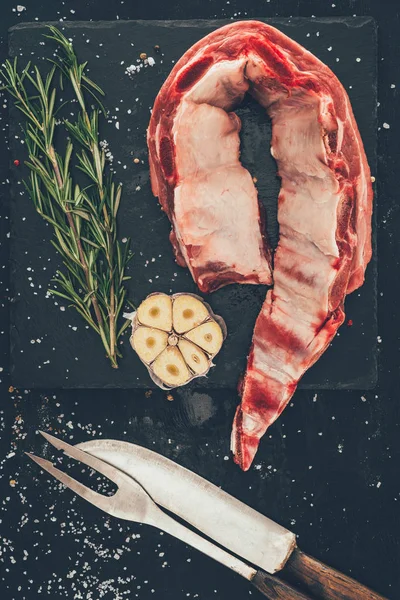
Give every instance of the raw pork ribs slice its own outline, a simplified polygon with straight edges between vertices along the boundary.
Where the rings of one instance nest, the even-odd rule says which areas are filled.
[[[178,263],[189,268],[200,290],[207,293],[231,283],[271,284],[270,254],[264,234],[257,192],[250,174],[239,162],[239,132],[242,122],[231,109],[241,102],[251,83],[245,76],[246,57],[240,55],[228,60],[223,52],[217,54],[212,38],[208,36],[184,55],[177,64],[164,84],[156,99],[148,131],[148,141],[152,189],[172,223],[171,240]]]
[[[257,21],[232,23],[211,33],[188,50],[175,66],[156,99],[148,131],[152,188],[172,223],[171,239],[179,262],[188,266],[200,289],[207,292],[232,282],[270,283],[270,261],[256,191],[250,175],[239,163],[239,120],[233,111],[247,91],[265,108],[272,121],[272,151],[282,183],[278,199],[279,242],[274,256],[273,289],[269,291],[255,326],[246,372],[240,387],[242,399],[233,423],[232,446],[235,459],[245,471],[250,467],[261,437],[286,406],[303,374],[326,349],[344,319],[343,305],[345,296],[362,285],[366,266],[371,257],[372,188],[369,167],[347,94],[330,69],[309,52],[273,27]]]

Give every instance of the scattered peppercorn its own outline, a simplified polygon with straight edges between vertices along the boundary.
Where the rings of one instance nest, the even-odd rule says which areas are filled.
[[[145,397],[147,398],[151,397],[152,393],[152,390],[147,390],[145,393]]]
[[[10,393],[11,393],[15,391],[15,388],[12,386],[10,386],[8,390],[9,392]]]
[[[170,394],[168,394],[167,397],[166,397],[168,401],[173,401],[174,399],[172,395]]]
[[[346,324],[349,328],[350,327],[353,325],[353,320],[351,319],[349,319]]]
[[[143,60],[147,59],[147,54],[143,52],[141,53],[140,54],[140,59]]]
[[[154,48],[155,52],[158,53],[160,52],[160,47],[159,45],[155,45]]]
[[[133,161],[136,165],[137,164],[140,162],[140,159],[136,157],[136,158],[133,159]]]
[[[16,483],[16,480],[15,479],[11,479],[9,482],[9,484],[11,487],[15,487]]]
[[[15,166],[19,166],[20,165],[20,161],[17,159],[16,158],[13,162],[13,163]]]

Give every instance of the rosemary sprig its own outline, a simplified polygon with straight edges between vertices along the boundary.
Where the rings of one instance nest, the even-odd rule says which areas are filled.
[[[129,241],[123,247],[117,238],[117,215],[122,193],[121,185],[115,185],[111,174],[107,174],[105,150],[100,146],[98,130],[99,108],[105,115],[105,110],[98,98],[104,92],[86,76],[86,63],[79,63],[71,44],[57,28],[49,27],[50,33],[47,37],[57,43],[60,51],[49,72],[44,79],[37,67],[28,63],[20,74],[16,57],[13,62],[7,60],[0,71],[4,89],[12,95],[16,106],[25,116],[25,140],[28,152],[29,181],[24,183],[38,213],[54,227],[52,243],[62,257],[65,270],[57,272],[50,292],[68,301],[99,335],[113,367],[117,368],[120,354],[117,344],[120,336],[129,324],[127,320],[118,330],[118,320],[126,298],[125,269],[130,258]],[[63,124],[70,136],[61,151],[57,151],[55,136],[57,125],[55,107],[58,87],[54,83],[56,71],[60,73],[60,84],[64,86],[64,78],[70,84],[80,109],[75,122],[64,120]],[[74,167],[83,172],[88,181],[84,188],[75,181]],[[98,107],[88,107],[86,93],[94,97]]]

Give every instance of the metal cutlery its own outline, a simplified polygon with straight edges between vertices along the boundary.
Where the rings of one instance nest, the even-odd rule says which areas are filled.
[[[310,600],[310,597],[297,590],[291,586],[266,572],[258,570],[214,544],[180,523],[162,511],[139,483],[123,472],[100,459],[92,456],[80,449],[58,439],[51,435],[41,432],[48,442],[58,449],[62,450],[70,456],[100,473],[118,486],[115,494],[111,496],[106,496],[92,490],[56,467],[50,461],[29,453],[25,453],[44,470],[48,472],[67,487],[90,503],[112,516],[129,521],[144,523],[157,527],[212,558],[248,580],[265,596],[271,600]]]
[[[117,485],[117,492],[112,496],[105,496],[90,489],[55,467],[50,461],[27,453],[31,459],[73,491],[110,515],[127,520],[145,523],[161,529],[216,560],[250,581],[258,590],[271,600],[313,599],[330,600],[385,600],[383,597],[356,581],[304,553],[297,548],[294,534],[251,508],[196,474],[155,452],[131,443],[113,440],[94,440],[73,446],[46,433],[41,432],[48,442],[69,456],[87,465],[105,476]],[[218,546],[177,521],[161,510],[160,506],[175,514],[220,545]],[[279,576],[273,574],[279,571]]]

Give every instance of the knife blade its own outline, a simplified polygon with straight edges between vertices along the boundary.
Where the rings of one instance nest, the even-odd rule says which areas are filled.
[[[93,440],[76,445],[81,449],[109,463],[129,475],[142,485],[157,504],[172,512],[227,549],[272,574],[282,569],[296,545],[295,534],[261,514],[198,475],[156,452],[132,443],[114,440]]]

